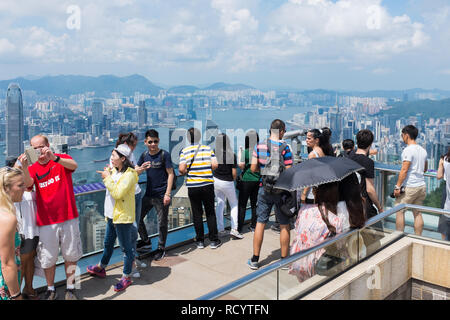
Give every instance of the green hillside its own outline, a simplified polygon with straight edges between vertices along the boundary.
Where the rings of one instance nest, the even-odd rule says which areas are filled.
[[[425,100],[406,102],[398,102],[392,105],[392,109],[382,111],[381,114],[388,114],[395,115],[399,117],[403,117],[414,116],[417,114],[422,114],[424,119],[435,118],[450,118],[450,99],[445,99],[443,100],[434,101],[432,100]]]

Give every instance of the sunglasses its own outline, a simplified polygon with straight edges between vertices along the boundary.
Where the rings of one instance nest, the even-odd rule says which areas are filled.
[[[146,143],[151,144],[158,144],[159,142],[159,140],[148,140],[148,142]]]

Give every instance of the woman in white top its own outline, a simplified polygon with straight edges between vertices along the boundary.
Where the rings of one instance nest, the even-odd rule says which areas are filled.
[[[450,211],[450,149],[449,147],[447,154],[440,159],[437,175],[437,179],[442,179],[443,177],[446,182],[445,188],[446,190],[446,200],[443,209]],[[440,215],[439,219],[438,230],[442,235],[442,240],[450,241],[450,214],[446,214],[444,215]]]
[[[329,142],[331,135],[331,130],[328,128],[323,128],[322,130],[316,129],[312,129],[308,131],[306,139],[306,143],[309,151],[308,158],[309,159],[327,156],[333,156],[333,149]],[[314,197],[311,188],[305,188],[301,195],[301,203],[314,204]]]

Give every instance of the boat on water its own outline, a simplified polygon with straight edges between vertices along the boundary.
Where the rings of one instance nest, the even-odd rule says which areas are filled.
[[[93,160],[94,163],[106,162],[110,159],[108,158],[100,160]]]

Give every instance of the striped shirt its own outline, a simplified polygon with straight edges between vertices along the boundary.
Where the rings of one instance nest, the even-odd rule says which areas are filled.
[[[205,186],[210,184],[214,184],[214,180],[211,165],[211,160],[215,159],[215,155],[213,151],[209,146],[201,145],[189,172],[187,176],[186,183],[187,187],[200,187]],[[180,154],[180,164],[186,164],[189,169],[189,167],[196,152],[198,147],[198,144],[189,146],[183,149]]]
[[[253,152],[253,157],[256,157],[258,159],[258,163],[260,168],[260,172],[263,172],[263,170],[267,162],[267,158],[270,156],[270,152],[268,150],[267,143],[266,141],[262,143],[257,145],[255,145]],[[286,147],[281,152],[282,157],[283,155],[284,160],[284,164],[285,166],[289,166],[293,164],[292,154],[290,149],[288,145],[286,143]],[[276,141],[270,140],[272,145],[272,148],[276,147],[280,147],[283,143],[282,141]],[[262,183],[262,176],[260,180]]]

